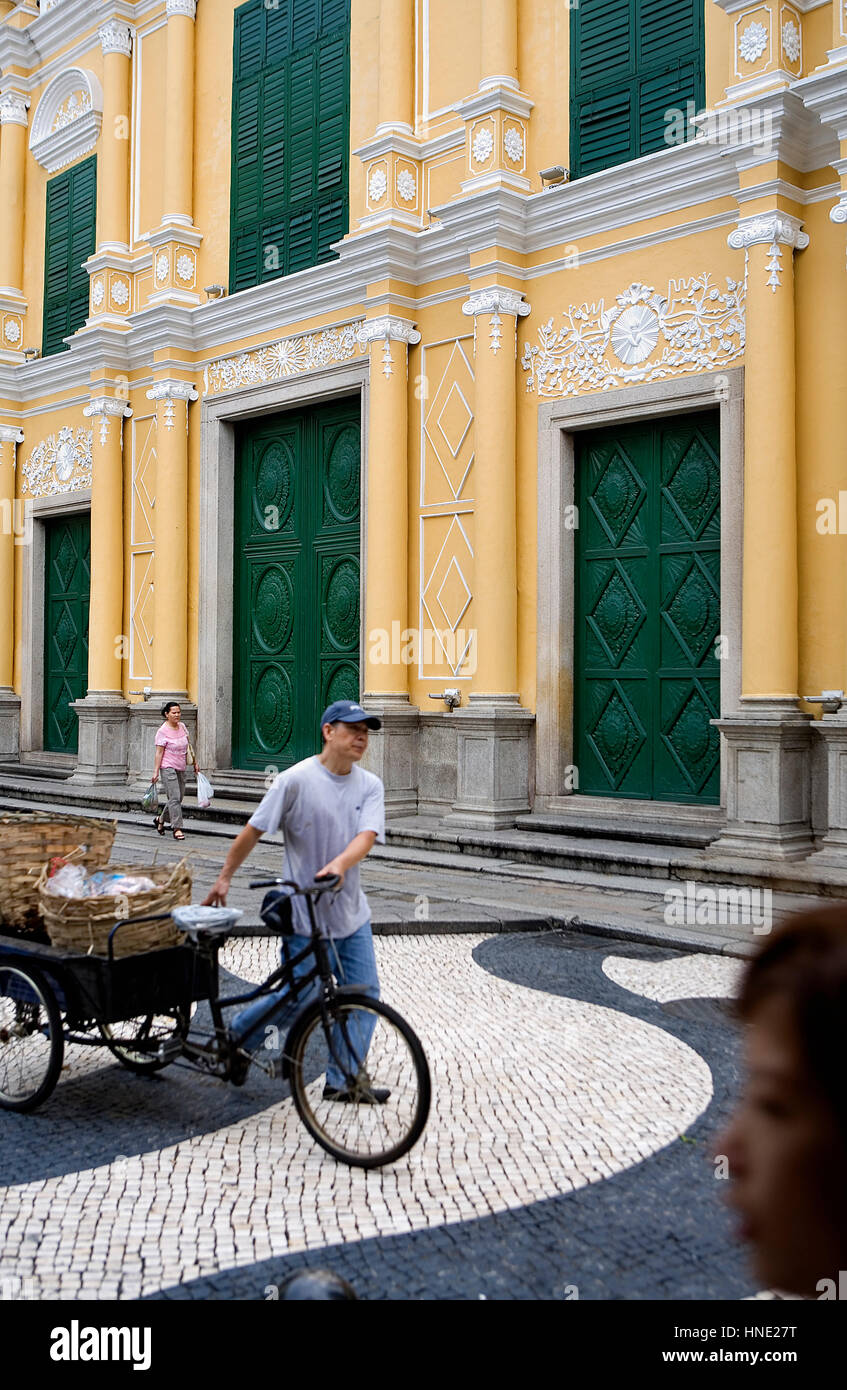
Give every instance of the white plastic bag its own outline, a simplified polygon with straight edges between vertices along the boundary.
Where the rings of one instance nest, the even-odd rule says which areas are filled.
[[[197,772],[197,796],[198,806],[203,809],[208,808],[214,795],[214,788],[204,774]]]

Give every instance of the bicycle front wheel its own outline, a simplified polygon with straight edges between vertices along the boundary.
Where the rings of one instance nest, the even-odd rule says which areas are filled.
[[[429,1113],[431,1090],[429,1068],[419,1039],[406,1021],[390,1007],[361,993],[334,998],[323,1011],[320,1001],[309,1006],[294,1024],[285,1047],[295,1108],[312,1136],[330,1155],[351,1166],[371,1168],[394,1162],[408,1152],[421,1136]]]
[[[41,972],[25,963],[2,961],[0,965],[0,1107],[13,1111],[24,1112],[34,1109],[52,1092],[60,1073],[64,1049],[64,1040],[59,1009],[53,992]]]

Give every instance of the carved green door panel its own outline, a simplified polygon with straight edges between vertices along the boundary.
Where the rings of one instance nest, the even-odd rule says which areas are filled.
[[[709,721],[720,713],[717,641],[720,628],[720,475],[717,415],[705,414],[644,426],[620,427],[579,437],[576,451],[579,528],[576,534],[576,660],[574,690],[575,749],[581,793],[711,804],[719,800],[719,735]]]
[[[359,524],[360,431],[358,402],[346,402],[278,416],[242,430],[238,441],[235,520],[234,697],[233,763],[244,768],[286,767],[316,751],[320,745],[318,722],[322,710],[335,698],[359,698]]]
[[[70,702],[86,696],[88,685],[88,648],[90,569],[90,524],[88,515],[48,522],[46,529],[45,570],[45,632],[43,744],[46,751],[76,754],[78,747],[78,715],[69,706]]]

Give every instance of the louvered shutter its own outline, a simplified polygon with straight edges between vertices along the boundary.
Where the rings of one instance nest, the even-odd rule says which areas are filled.
[[[571,163],[573,176],[583,176],[666,147],[667,112],[678,108],[687,116],[689,100],[699,109],[704,99],[703,0],[582,0],[572,11],[571,48]]]
[[[292,273],[333,257],[332,244],[343,237],[348,227],[349,68],[349,0],[281,0],[269,9],[259,0],[252,0],[236,12],[232,134],[231,291]]]
[[[53,178],[46,184],[45,275],[42,356],[51,355],[65,349],[64,339],[84,325],[89,308],[89,277],[83,266],[96,248],[96,158],[92,158]]]

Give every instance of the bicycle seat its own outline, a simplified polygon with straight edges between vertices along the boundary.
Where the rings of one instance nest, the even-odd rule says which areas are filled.
[[[193,941],[208,940],[215,936],[226,936],[243,915],[243,911],[234,908],[188,905],[172,908],[171,915],[173,922]]]

